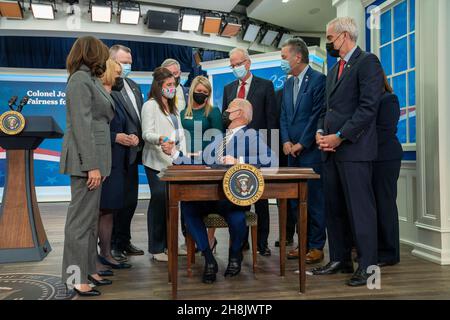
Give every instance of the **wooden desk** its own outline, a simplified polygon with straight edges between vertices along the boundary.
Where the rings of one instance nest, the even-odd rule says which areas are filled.
[[[213,169],[202,166],[171,166],[162,173],[161,180],[167,182],[168,207],[167,212],[169,264],[169,280],[172,284],[172,298],[177,299],[178,245],[178,239],[179,201],[209,201],[226,199],[222,186],[223,179],[226,169]],[[261,168],[265,183],[265,189],[261,199],[280,199],[279,217],[280,247],[280,275],[285,276],[286,245],[287,199],[295,199],[299,200],[298,221],[299,265],[299,289],[301,293],[305,293],[305,286],[306,274],[305,265],[307,230],[307,180],[320,178],[312,169],[302,168]]]

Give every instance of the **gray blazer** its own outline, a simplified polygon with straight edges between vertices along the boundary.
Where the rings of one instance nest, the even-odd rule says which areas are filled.
[[[82,65],[78,71],[72,74],[68,81],[66,92],[66,126],[60,163],[60,173],[75,176],[86,177],[88,171],[95,169],[99,169],[102,176],[109,176],[111,169],[111,147],[109,123],[114,118],[114,103],[110,95],[104,88],[99,78],[92,76],[88,67]]]

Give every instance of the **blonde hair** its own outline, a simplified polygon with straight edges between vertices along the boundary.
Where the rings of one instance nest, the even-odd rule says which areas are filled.
[[[211,95],[212,91],[212,87],[210,82],[207,77],[201,76],[197,76],[192,82],[189,92],[189,97],[187,106],[185,114],[185,118],[188,117],[192,117],[193,115],[193,107],[194,99],[193,97],[194,91],[198,85],[202,85],[207,89],[209,93],[209,97],[204,107],[204,114],[207,118],[212,109],[212,106],[210,100]]]
[[[115,85],[115,80],[117,76],[116,70],[118,66],[121,74],[122,70],[122,67],[120,63],[115,60],[109,58],[106,62],[106,70],[102,77],[101,78],[103,84],[111,87]]]

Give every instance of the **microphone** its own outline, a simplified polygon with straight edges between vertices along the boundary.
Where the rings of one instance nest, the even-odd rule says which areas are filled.
[[[25,95],[22,99],[18,108],[19,109],[19,113],[23,108],[26,104],[27,104],[29,100],[29,96]]]
[[[8,102],[8,106],[11,108],[14,104],[15,105],[16,102],[18,98],[18,96],[12,96]]]

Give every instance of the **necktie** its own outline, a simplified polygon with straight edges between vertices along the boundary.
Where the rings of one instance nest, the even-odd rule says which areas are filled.
[[[241,99],[245,99],[245,92],[246,94],[245,89],[246,83],[244,80],[241,84],[238,94],[238,96],[237,97]]]
[[[226,146],[228,142],[228,141],[232,135],[232,130],[227,130],[227,132],[223,139],[222,140],[217,151],[215,159],[216,164],[218,163],[222,163],[222,158],[224,157]]]
[[[342,60],[339,61],[339,65],[338,80],[341,78],[344,68],[345,64],[346,66],[346,61],[342,59]]]
[[[293,97],[294,109],[295,111],[297,99],[299,91],[299,79],[300,78],[296,77],[294,79],[294,88]]]

